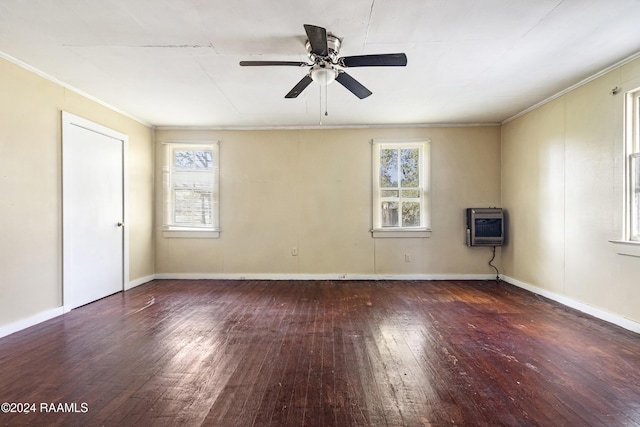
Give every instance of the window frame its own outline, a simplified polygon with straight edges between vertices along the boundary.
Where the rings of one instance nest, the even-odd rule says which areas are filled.
[[[629,215],[628,228],[628,239],[631,241],[640,243],[640,152],[634,152],[629,155],[629,166],[628,181],[629,179],[628,196],[629,200],[627,210],[627,214]]]
[[[631,91],[627,92],[625,102],[626,122],[625,153],[625,239],[631,242],[640,243],[640,192],[638,191],[640,184],[638,177],[640,172],[640,87]]]
[[[219,198],[220,200],[219,185],[220,150],[218,141],[167,141],[163,143],[162,184],[162,203],[163,207],[162,228],[164,237],[189,238],[218,238],[220,233]],[[180,151],[196,151],[199,150],[212,150],[211,181],[212,185],[211,206],[210,210],[211,224],[203,226],[175,224],[175,201],[174,174],[189,172],[185,170],[177,170],[174,166],[175,152]],[[206,171],[201,171],[197,174],[202,174]]]
[[[418,139],[378,139],[372,140],[372,227],[371,231],[374,238],[383,237],[429,237],[431,233],[430,222],[431,218],[430,211],[430,160],[431,140],[426,138]],[[385,149],[419,149],[419,187],[403,187],[399,181],[398,187],[390,188],[384,188],[380,186],[381,151]],[[419,197],[412,198],[414,203],[419,198],[420,208],[420,224],[416,226],[382,226],[382,218],[381,205],[384,200],[389,198],[382,195],[382,191],[399,190],[397,199],[401,202],[403,189],[407,191],[420,191]]]

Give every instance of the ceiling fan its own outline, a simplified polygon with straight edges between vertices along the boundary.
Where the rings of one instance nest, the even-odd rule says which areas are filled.
[[[342,57],[338,56],[341,43],[341,39],[327,33],[325,28],[312,25],[304,25],[308,39],[306,43],[306,50],[311,63],[290,61],[241,61],[239,66],[287,66],[310,67],[310,71],[286,94],[284,98],[295,98],[313,81],[323,85],[327,85],[335,80],[362,100],[373,93],[342,69],[344,68],[357,67],[406,66],[408,57],[403,53],[361,55]]]

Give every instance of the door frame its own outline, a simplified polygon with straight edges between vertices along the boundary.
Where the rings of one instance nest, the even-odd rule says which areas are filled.
[[[62,111],[62,300],[63,312],[66,313],[72,309],[66,304],[69,300],[65,283],[65,271],[67,255],[64,243],[65,237],[65,218],[64,209],[65,203],[64,190],[65,186],[64,179],[66,167],[65,166],[65,135],[70,135],[69,131],[71,127],[79,127],[114,139],[122,142],[122,187],[123,217],[122,268],[122,283],[121,290],[124,291],[129,281],[129,235],[128,196],[129,192],[128,169],[128,145],[129,141],[127,135],[101,125],[65,111]]]

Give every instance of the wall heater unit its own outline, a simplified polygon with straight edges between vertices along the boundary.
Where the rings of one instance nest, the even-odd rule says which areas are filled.
[[[467,246],[501,246],[504,242],[504,217],[502,208],[468,208],[466,211],[466,220],[467,224],[466,235],[466,242]]]

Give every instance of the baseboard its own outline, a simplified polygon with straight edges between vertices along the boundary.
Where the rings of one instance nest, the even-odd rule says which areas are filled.
[[[139,278],[129,282],[124,290],[128,290],[153,280],[158,279],[193,280],[332,280],[491,280],[496,277],[491,274],[259,274],[185,273],[160,273]],[[640,333],[640,323],[628,319],[535,286],[501,274],[500,279],[510,284],[545,297],[636,333]],[[64,307],[58,307],[21,320],[0,327],[0,338],[4,337],[58,316],[64,314]]]
[[[489,274],[334,274],[282,274],[278,273],[274,274],[268,273],[159,273],[155,275],[155,279],[194,280],[305,280],[490,280],[495,278],[495,275]]]
[[[63,314],[70,310],[65,310],[64,305],[51,310],[46,311],[19,321],[11,323],[6,325],[0,326],[0,338],[7,336],[14,333],[46,321]],[[150,275],[130,281],[125,286],[125,291],[148,282],[155,279],[155,275]]]
[[[136,279],[130,281],[126,284],[125,285],[125,291],[129,290],[133,288],[156,279],[156,275],[155,274],[151,275],[150,275]]]
[[[19,331],[35,325],[61,315],[64,313],[63,307],[57,307],[57,308],[45,311],[21,320],[0,327],[0,338],[4,337]]]
[[[640,333],[640,323],[575,300],[549,291],[507,276],[501,275],[501,279],[510,284],[550,299],[577,310],[636,333]]]

